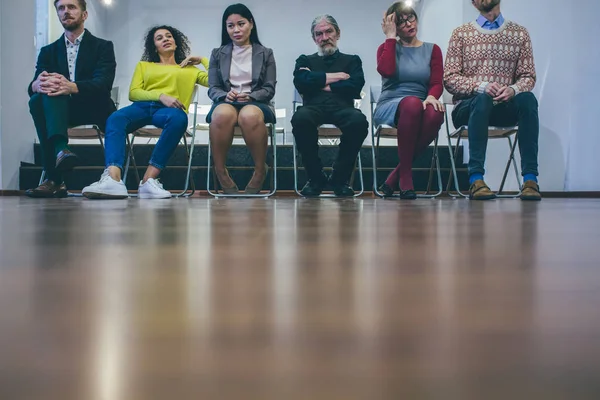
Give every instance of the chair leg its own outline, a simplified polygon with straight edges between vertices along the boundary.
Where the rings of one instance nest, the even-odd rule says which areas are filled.
[[[211,162],[211,153],[210,142],[209,140],[208,153],[207,189],[209,194],[217,198],[226,198],[230,197],[245,198],[267,198],[273,196],[277,190],[277,153],[276,132],[274,124],[268,123],[266,125],[269,138],[271,142],[272,152],[272,180],[271,189],[268,193],[250,194],[243,193],[233,194],[229,194],[219,193],[218,186],[220,186],[213,167],[213,176],[215,183],[216,191],[213,192],[210,188]]]
[[[507,136],[508,143],[510,151],[509,156],[507,163],[497,195],[498,197],[507,198],[515,198],[520,195],[521,187],[520,181],[518,173],[518,168],[515,161],[514,156],[515,151],[518,141],[518,137],[515,137],[514,144],[510,136]],[[519,187],[519,192],[515,195],[501,195],[502,191],[503,191],[506,180],[511,164],[512,163],[516,176]]]
[[[211,161],[212,157],[211,148],[210,137],[208,141],[207,152],[207,169],[206,186],[208,194],[216,197],[218,194],[218,180],[216,179],[216,175],[211,167]],[[213,192],[211,189],[211,184],[210,180],[211,176],[211,172],[215,183],[216,191]]]
[[[379,137],[376,132],[373,132],[371,136],[372,140],[372,144],[371,148],[372,152],[373,184],[373,192],[376,196],[384,198],[384,194],[380,192],[378,188],[377,173],[377,161],[379,153]],[[377,142],[376,139],[376,134],[377,136]]]
[[[441,168],[439,159],[438,142],[438,138],[436,138],[434,144],[433,156],[432,157],[430,169],[429,180],[426,194],[418,195],[417,198],[436,198],[442,194],[443,190],[443,185],[442,181]],[[436,172],[438,185],[438,191],[433,194],[429,194],[432,185],[433,175],[433,171],[434,167]]]
[[[141,181],[138,170],[134,154],[134,148],[133,146],[135,138],[133,134],[130,140],[129,135],[126,135],[126,138],[128,150],[127,160],[125,170],[123,176],[123,181],[126,185],[130,163],[131,162],[133,163],[133,167],[136,178],[136,183]]]
[[[296,193],[298,196],[302,196],[298,187],[298,161],[297,159],[298,155],[295,138],[292,142],[293,152],[293,161],[294,183],[294,189]]]
[[[456,198],[461,197],[468,198],[468,195],[461,192],[458,183],[458,178],[456,168],[455,158],[457,157],[460,146],[460,133],[457,139],[456,147],[453,151],[450,134],[448,130],[447,135],[448,146],[451,164],[451,171],[446,189],[447,192],[451,197]],[[454,179],[455,190],[457,194],[455,194],[450,191],[450,187]]]
[[[96,133],[102,149],[103,155],[104,157],[105,153],[105,149],[104,144],[102,138],[102,132],[99,127],[100,126],[94,125],[93,124],[93,129],[94,129]],[[78,193],[66,192],[68,193],[68,197],[83,197],[83,193]]]
[[[188,148],[186,135],[187,131],[183,136],[184,147],[185,147],[188,164],[184,188],[180,193],[176,194],[176,198],[183,197],[191,197],[195,192],[195,183],[191,174],[192,161],[193,153],[195,142],[196,124],[194,123],[191,140],[190,148]],[[187,193],[189,185],[191,188],[191,192]]]
[[[364,192],[364,182],[361,157],[360,151],[360,149],[357,158],[358,172],[359,176],[360,190],[358,193],[355,193],[354,197],[357,197],[361,196]]]
[[[277,141],[276,129],[275,125],[271,124],[270,129],[271,135],[270,133],[271,138],[272,154],[272,191],[268,196],[274,195],[277,190],[277,144],[276,139]]]

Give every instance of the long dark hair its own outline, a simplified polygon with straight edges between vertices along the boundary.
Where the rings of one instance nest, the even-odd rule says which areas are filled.
[[[225,10],[222,19],[222,46],[232,43],[232,41],[227,31],[226,22],[228,17],[233,14],[237,14],[241,16],[254,24],[250,35],[250,42],[253,44],[261,44],[258,37],[256,20],[254,18],[250,10],[243,4],[238,3],[228,6]]]
[[[182,32],[177,29],[167,25],[163,25],[159,26],[155,26],[149,29],[145,37],[144,44],[144,52],[141,59],[143,61],[158,63],[160,62],[160,58],[154,42],[154,36],[157,31],[162,29],[169,31],[172,35],[176,43],[175,58],[175,62],[179,64],[190,54],[189,40]]]

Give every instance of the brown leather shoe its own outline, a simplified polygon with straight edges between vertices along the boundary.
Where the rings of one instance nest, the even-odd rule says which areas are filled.
[[[488,200],[496,198],[496,194],[490,190],[490,189],[483,180],[479,179],[474,181],[469,190],[469,198],[472,200]]]
[[[71,170],[80,164],[79,159],[76,154],[66,147],[65,149],[59,152],[56,157],[56,162],[55,167],[58,171],[63,172],[67,172]]]
[[[54,181],[46,179],[41,185],[36,188],[27,190],[25,193],[26,196],[34,198],[63,198],[68,196],[66,185],[62,183],[58,186]]]
[[[540,193],[538,183],[533,180],[528,180],[524,182],[522,191],[520,196],[521,200],[528,201],[541,201],[542,197]]]

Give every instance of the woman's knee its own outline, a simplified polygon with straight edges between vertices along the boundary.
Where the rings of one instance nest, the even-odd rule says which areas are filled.
[[[237,118],[237,110],[232,106],[228,104],[221,104],[214,109],[212,113],[210,123],[219,126],[232,126],[236,124]]]
[[[262,112],[259,107],[253,106],[244,106],[241,110],[238,116],[238,125],[243,128],[252,129],[262,125],[264,125],[264,116]]]
[[[397,117],[398,115],[398,122],[403,121],[413,121],[415,122],[420,120],[423,114],[423,103],[418,97],[412,96],[406,97],[399,103]]]
[[[111,132],[118,131],[123,131],[124,134],[127,126],[131,120],[126,116],[124,109],[122,109],[114,112],[109,116],[106,122],[106,128],[107,134],[110,130]]]
[[[443,124],[444,118],[444,112],[442,112],[436,111],[432,105],[428,104],[424,112],[423,119],[424,122],[429,124],[430,126],[433,125],[440,126]]]
[[[173,129],[177,131],[181,131],[183,132],[187,129],[188,121],[188,117],[186,113],[182,110],[178,109],[173,109],[173,112],[169,116],[167,120],[167,124]]]

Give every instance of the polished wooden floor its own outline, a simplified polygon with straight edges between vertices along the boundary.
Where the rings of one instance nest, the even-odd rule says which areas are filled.
[[[140,201],[37,200],[14,197],[0,198],[0,400],[277,399],[477,399],[600,399],[600,200],[546,199],[539,205],[506,199],[483,203],[447,199],[406,202],[368,199],[174,200]]]

